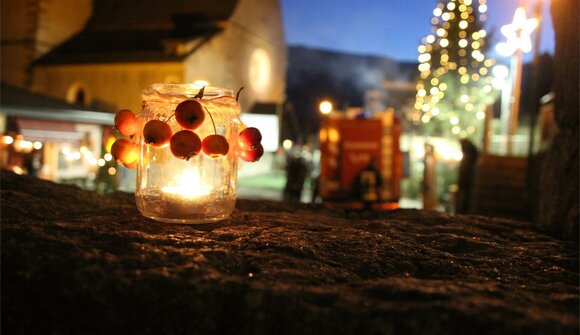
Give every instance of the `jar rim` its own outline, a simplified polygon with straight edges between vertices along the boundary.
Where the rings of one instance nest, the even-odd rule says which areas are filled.
[[[191,83],[192,84],[175,84],[161,83],[157,83],[152,85],[142,93],[145,95],[155,94],[160,95],[183,95],[191,98],[195,96],[203,86],[203,85]],[[213,97],[228,96],[233,97],[233,90],[222,87],[205,86],[204,93],[204,97]]]

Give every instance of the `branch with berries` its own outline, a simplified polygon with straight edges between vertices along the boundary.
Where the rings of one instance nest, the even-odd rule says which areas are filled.
[[[154,119],[149,121],[141,128],[141,122],[134,113],[127,109],[120,110],[115,117],[115,127],[122,134],[133,138],[136,133],[142,129],[143,142],[154,148],[164,148],[168,146],[174,156],[179,159],[188,160],[196,156],[201,152],[209,158],[216,159],[227,155],[230,150],[230,145],[225,137],[217,133],[217,129],[211,112],[202,103],[205,86],[192,99],[184,100],[177,105],[173,114],[164,120]],[[254,162],[260,159],[264,152],[261,142],[262,136],[259,130],[253,127],[243,128],[238,135],[239,157],[248,162]],[[128,168],[135,168],[139,158],[139,150],[136,144],[126,139],[119,139],[112,145],[111,154]],[[206,118],[206,112],[209,117],[213,126],[214,134],[208,135],[202,140],[195,131],[203,124]],[[174,134],[168,123],[173,117],[182,129]],[[241,88],[235,96],[238,102],[239,94],[243,88]]]

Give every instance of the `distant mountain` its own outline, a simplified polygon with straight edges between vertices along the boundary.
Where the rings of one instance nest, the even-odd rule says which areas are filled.
[[[301,122],[302,130],[308,133],[316,129],[319,120],[318,109],[319,102],[324,99],[330,99],[339,109],[346,105],[351,106],[364,106],[365,93],[369,90],[376,90],[383,91],[386,82],[393,82],[407,84],[414,82],[417,75],[417,63],[407,62],[400,62],[387,58],[375,56],[350,54],[333,51],[314,49],[301,46],[289,46],[287,80],[287,87],[286,92],[288,101],[292,104],[297,117]]]

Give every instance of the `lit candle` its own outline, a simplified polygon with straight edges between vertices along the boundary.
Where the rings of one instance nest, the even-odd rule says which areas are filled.
[[[210,195],[210,190],[208,186],[203,184],[200,177],[199,167],[195,166],[191,169],[186,169],[180,174],[175,177],[173,183],[169,185],[162,188],[162,191],[166,193],[178,195],[185,199],[189,199],[193,200],[200,197]]]
[[[163,208],[164,215],[178,217],[190,215],[200,211],[204,203],[209,204],[211,201],[210,196],[210,187],[202,182],[199,169],[196,165],[192,169],[187,169],[175,176],[170,184],[162,188],[162,200],[160,204]]]

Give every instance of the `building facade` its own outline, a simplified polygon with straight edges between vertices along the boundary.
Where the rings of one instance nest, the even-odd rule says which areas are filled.
[[[191,83],[197,80],[207,81],[210,85],[226,87],[235,90],[244,85],[244,92],[241,99],[242,110],[249,110],[257,103],[282,103],[284,98],[286,62],[286,51],[279,2],[275,0],[262,1],[254,0],[222,0],[204,4],[194,1],[124,1],[100,0],[93,3],[92,16],[82,31],[69,40],[37,60],[33,67],[33,90],[75,103],[101,109],[116,110],[123,108],[139,110],[141,101],[140,93],[154,83]]]

